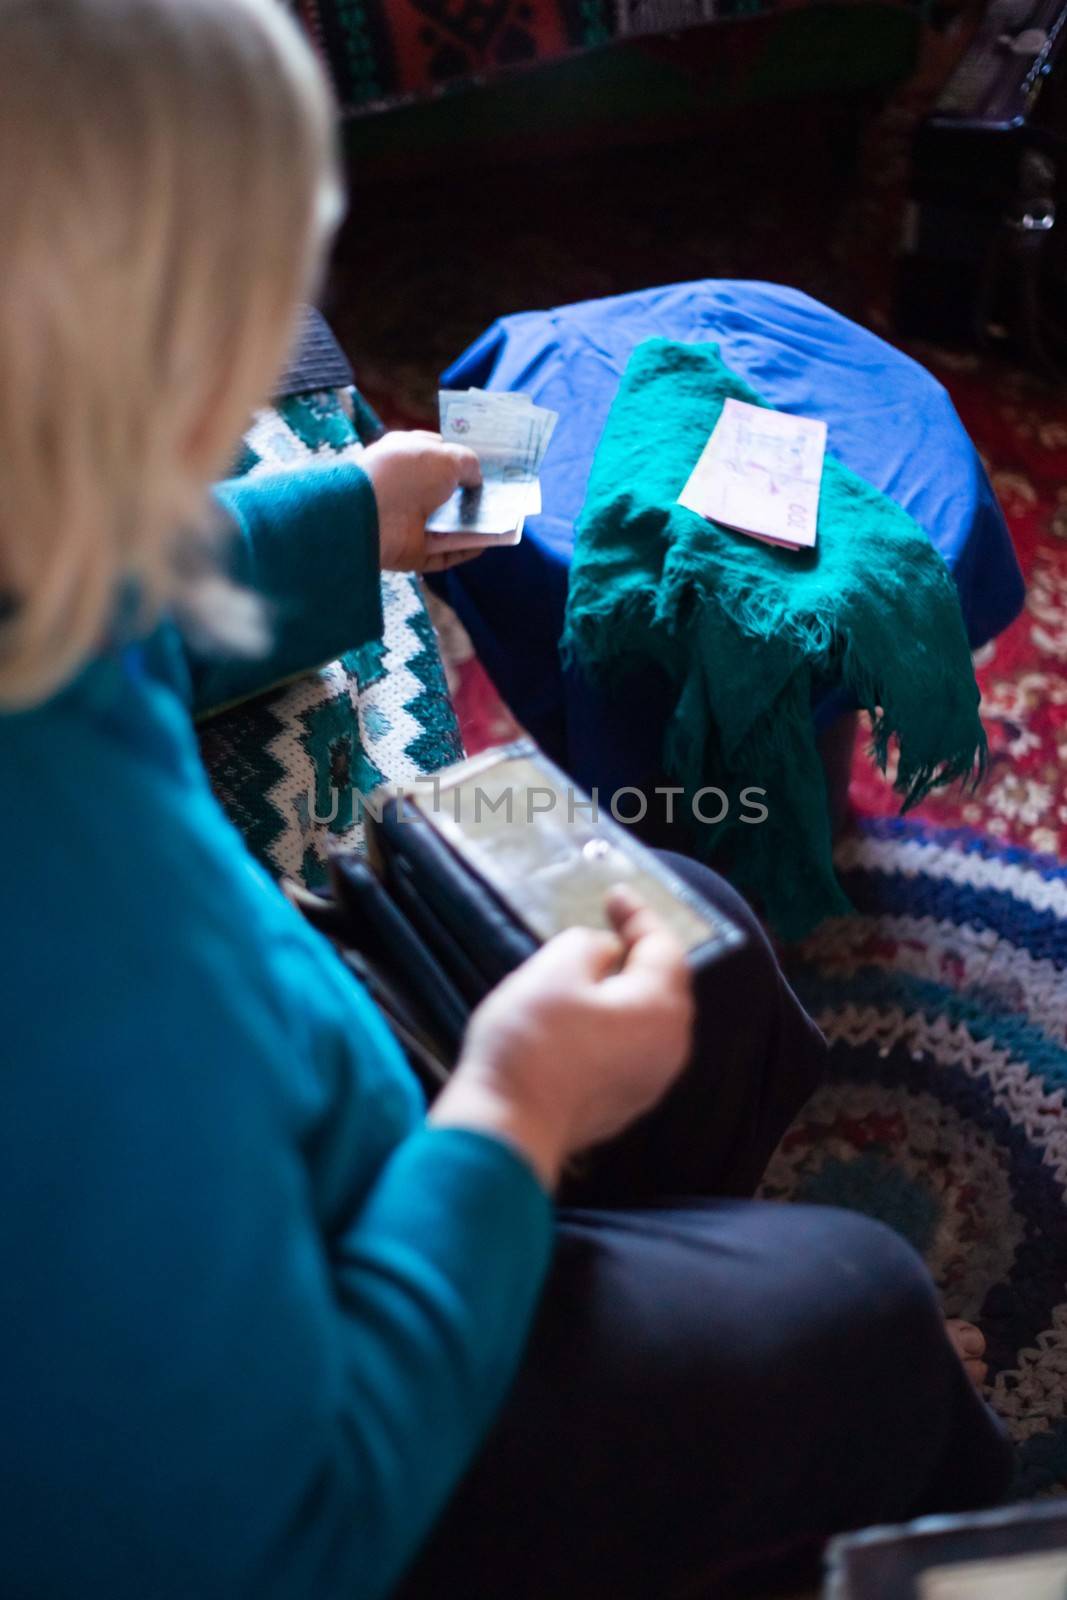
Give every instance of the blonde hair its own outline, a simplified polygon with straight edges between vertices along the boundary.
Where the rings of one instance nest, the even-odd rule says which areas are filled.
[[[295,313],[340,207],[331,103],[318,62],[278,0],[0,0],[0,707],[30,706],[55,690],[105,641],[125,594],[136,595],[145,618],[167,605],[183,606],[217,634],[248,635],[248,611],[218,601],[222,580],[209,577],[209,484],[226,466],[253,407],[266,394],[293,337]]]

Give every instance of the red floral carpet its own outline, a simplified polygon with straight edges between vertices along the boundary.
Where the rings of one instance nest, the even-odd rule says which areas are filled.
[[[967,825],[1003,842],[1067,860],[1067,401],[1029,382],[1020,374],[983,366],[976,358],[949,361],[943,354],[931,363],[949,389],[964,422],[979,447],[1008,520],[1027,584],[1027,607],[1012,627],[975,658],[990,757],[988,774],[978,793],[941,792],[931,797],[914,815],[939,826]],[[862,751],[856,752],[851,791],[854,808],[862,816],[885,816],[897,813],[896,796]]]

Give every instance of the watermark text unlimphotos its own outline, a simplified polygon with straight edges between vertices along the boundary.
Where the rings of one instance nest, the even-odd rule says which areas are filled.
[[[662,785],[648,791],[632,786],[619,787],[602,806],[600,791],[532,785],[512,786],[442,786],[438,777],[429,777],[416,784],[383,786],[366,795],[357,790],[345,795],[346,811],[350,802],[354,821],[361,822],[367,817],[381,823],[391,805],[398,821],[405,821],[404,799],[416,796],[420,811],[445,812],[476,825],[498,817],[508,824],[533,825],[540,818],[562,813],[570,826],[582,820],[597,826],[605,809],[615,822],[626,827],[642,824],[650,812],[650,797],[656,805],[656,817],[671,825],[688,815],[701,824],[713,826],[723,823],[736,811],[737,820],[746,825],[762,825],[769,817],[765,788],[749,785],[740,790],[735,804],[724,789],[706,785],[687,797],[684,788]],[[309,820],[324,826],[338,821],[343,793],[333,784],[323,793],[308,792]],[[328,801],[324,814],[321,802]]]

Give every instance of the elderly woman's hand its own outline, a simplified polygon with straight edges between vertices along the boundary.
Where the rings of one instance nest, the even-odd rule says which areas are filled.
[[[423,431],[389,433],[365,450],[359,462],[371,481],[378,507],[381,567],[385,570],[417,572],[443,570],[480,552],[434,554],[432,536],[426,534],[427,519],[459,487],[475,488],[482,482],[479,461],[473,450],[444,443],[439,434]]]
[[[627,891],[617,890],[607,904],[615,935],[575,927],[556,937],[493,991],[472,1016],[459,1068],[429,1113],[436,1125],[466,1126],[494,1134],[519,1147],[548,1187],[553,1187],[567,1156],[612,1137],[659,1100],[689,1059],[694,1009],[690,972],[681,946],[660,919]]]

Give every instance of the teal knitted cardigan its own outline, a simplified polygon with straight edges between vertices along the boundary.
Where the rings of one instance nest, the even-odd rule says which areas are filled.
[[[761,904],[772,926],[785,938],[800,937],[825,916],[849,909],[834,874],[826,791],[812,720],[812,695],[843,687],[872,715],[874,758],[885,768],[892,738],[898,742],[895,785],[909,808],[936,785],[980,772],[986,755],[975,678],[955,588],[941,557],[911,516],[835,459],[831,434],[823,473],[816,549],[800,553],[776,549],[709,522],[675,503],[728,397],[765,404],[723,361],[716,344],[687,345],[656,338],[637,347],[624,374],[593,463],[571,571],[562,653],[601,681],[653,662],[667,670],[675,701],[663,738],[664,768],[691,798],[703,785],[717,785],[731,800],[723,822],[698,829],[701,853],[725,860],[736,883]],[[765,788],[766,821],[745,822],[755,812],[739,803],[745,787]]]
[[[374,490],[356,463],[338,462],[229,482],[215,496],[236,526],[230,571],[270,607],[272,646],[264,657],[205,656],[167,619],[147,639],[109,647],[45,704],[0,715],[0,1073],[0,1253],[4,1274],[0,1380],[3,1595],[142,1600],[387,1600],[476,1453],[513,1381],[552,1254],[553,1207],[527,1163],[506,1143],[474,1132],[426,1125],[420,1090],[380,1013],[326,940],[309,927],[248,853],[211,794],[190,719],[200,709],[244,698],[380,637],[379,525]]]

